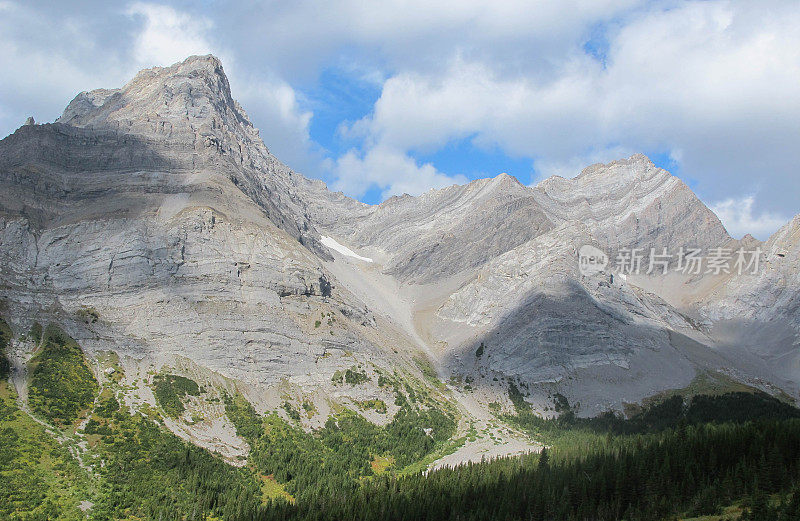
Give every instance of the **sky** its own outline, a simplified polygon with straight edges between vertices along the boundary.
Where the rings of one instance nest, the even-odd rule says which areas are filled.
[[[299,172],[327,181],[329,187],[372,204],[402,192],[412,194],[505,172],[532,186],[549,175],[574,176],[587,166],[641,152],[686,182],[719,217],[734,237],[749,233],[764,240],[800,211],[800,1],[727,1],[551,0],[505,1],[431,0],[238,2],[217,0],[194,2],[49,2],[0,0],[0,114],[0,137],[9,135],[31,115],[39,122],[52,122],[79,91],[122,86],[142,68],[170,65],[193,54],[216,54],[222,61],[234,94],[248,113],[272,153]]]

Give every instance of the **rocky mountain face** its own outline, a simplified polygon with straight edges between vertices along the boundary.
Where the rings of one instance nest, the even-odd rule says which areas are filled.
[[[465,418],[487,419],[489,402],[507,403],[508,383],[523,384],[537,409],[546,410],[555,391],[566,395],[585,415],[623,407],[664,390],[686,386],[700,374],[714,371],[768,390],[800,397],[800,264],[800,218],[796,218],[766,242],[732,240],[714,214],[682,182],[641,155],[587,168],[573,180],[555,177],[528,188],[507,174],[366,206],[294,172],[270,154],[242,108],[234,100],[219,60],[197,56],[170,67],[144,70],[123,88],[79,93],[55,123],[24,126],[0,142],[0,286],[4,315],[18,332],[26,331],[33,321],[59,323],[93,356],[111,350],[122,356],[140,400],[148,401],[148,374],[168,367],[207,373],[240,390],[262,410],[288,402],[313,401],[316,412],[305,424],[321,424],[330,410],[371,399],[394,400],[391,390],[377,384],[377,374],[404,374],[446,400],[457,402]],[[764,251],[765,268],[755,275],[717,274],[625,276],[612,263],[589,276],[578,269],[578,251],[586,243],[600,248],[612,258],[624,248],[759,247]],[[368,384],[340,387],[331,375],[354,367],[366,372]],[[385,416],[363,411],[370,420],[384,423],[397,408],[391,405]],[[430,364],[450,386],[431,385]],[[469,392],[457,384],[469,380]]]
[[[529,189],[510,176],[502,174],[494,179],[483,179],[464,185],[430,191],[418,197],[404,196],[391,198],[380,205],[374,207],[354,222],[340,221],[329,224],[329,230],[360,248],[374,248],[389,255],[385,263],[386,271],[402,282],[427,283],[477,267],[491,259],[553,228],[554,224],[545,214]]]
[[[710,327],[710,334],[722,348],[749,355],[755,355],[762,360],[776,373],[788,382],[796,382],[800,371],[800,339],[797,333],[800,329],[800,295],[797,290],[800,283],[800,214],[780,229],[767,241],[759,246],[763,251],[762,266],[757,272],[739,276],[738,271],[732,273],[704,293],[693,295],[697,300],[693,305],[694,309]]]
[[[550,177],[534,187],[535,199],[554,223],[577,219],[590,227],[594,236],[606,250],[613,252],[621,248],[661,249],[675,245],[710,248],[721,244],[730,238],[719,220],[694,194],[682,181],[656,166],[645,155],[637,154],[627,159],[589,166],[573,179]]]
[[[318,183],[301,178],[271,156],[241,109],[233,100],[219,61],[212,57],[195,57],[175,66],[144,71],[122,89],[79,94],[56,123],[24,127],[0,143],[0,273],[5,314],[23,332],[35,321],[59,323],[93,355],[111,349],[131,363],[131,376],[141,370],[142,380],[131,383],[144,386],[148,370],[185,361],[236,382],[263,408],[279,405],[284,398],[275,389],[328,396],[338,392],[330,377],[335,371],[370,362],[386,368],[412,366],[413,342],[333,280],[323,263],[332,258],[321,244],[296,192],[321,193],[335,201]],[[327,401],[320,399],[320,411],[328,411]]]

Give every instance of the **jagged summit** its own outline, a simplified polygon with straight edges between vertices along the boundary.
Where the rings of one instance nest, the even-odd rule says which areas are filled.
[[[440,188],[432,188],[417,196],[405,193],[401,195],[395,195],[388,198],[379,204],[380,206],[391,207],[400,204],[416,204],[414,200],[422,200],[433,202],[449,198],[457,194],[468,193],[480,197],[490,196],[494,194],[501,196],[509,191],[520,190],[525,191],[527,187],[520,182],[517,178],[506,173],[501,173],[493,177],[479,178],[461,185],[455,184]]]
[[[627,158],[623,158],[606,163],[597,163],[584,168],[575,178],[567,178],[556,175],[547,178],[538,183],[534,188],[549,193],[577,192],[581,195],[589,195],[593,192],[599,192],[604,193],[611,190],[618,190],[624,187],[633,188],[637,185],[644,184],[657,185],[665,182],[674,177],[667,171],[657,167],[645,154],[637,153]]]
[[[186,75],[206,74],[210,76],[219,76],[227,85],[227,78],[224,72],[221,60],[213,54],[205,55],[193,55],[188,57],[184,60],[176,63],[170,66],[162,67],[154,67],[142,70],[135,76],[134,81],[141,76],[151,74],[155,74],[161,71],[170,71],[171,74]]]
[[[665,170],[657,167],[644,154],[634,154],[628,158],[589,166],[574,178],[551,177],[541,182],[533,188],[538,202],[553,222],[577,220],[591,224],[595,235],[611,251],[621,247],[663,247],[676,245],[711,247],[731,239],[719,220],[682,181]]]
[[[524,186],[516,177],[505,172],[502,172],[493,177],[477,181],[484,181],[495,185],[504,186],[513,186],[517,185]]]
[[[123,87],[82,92],[72,100],[56,123],[29,129],[0,144],[0,150],[9,150],[0,160],[28,172],[38,163],[55,161],[76,176],[69,196],[85,202],[87,193],[96,193],[100,190],[131,192],[126,184],[137,178],[126,173],[156,171],[157,175],[136,181],[150,184],[142,193],[174,192],[187,183],[202,184],[205,190],[220,190],[213,186],[225,178],[233,187],[233,197],[244,196],[254,202],[268,219],[304,245],[325,257],[325,250],[319,250],[318,235],[308,220],[306,206],[313,203],[325,208],[328,199],[337,199],[314,183],[295,173],[271,155],[243,109],[232,97],[229,81],[218,58],[210,55],[191,57],[170,66],[144,69]],[[43,219],[54,219],[59,212],[60,201],[28,215]],[[83,173],[99,169],[108,173],[107,177],[95,187]],[[33,206],[38,195],[32,190],[22,196],[25,206]],[[145,209],[160,203],[154,198],[148,198]],[[204,171],[210,173],[199,183],[196,173]],[[308,192],[309,197],[297,197],[296,191]],[[124,182],[112,182],[113,178],[122,176]],[[62,184],[64,180],[53,179],[54,185]],[[141,203],[135,211],[143,211]]]
[[[99,89],[78,94],[67,107],[57,122],[76,127],[105,129],[157,139],[192,141],[201,146],[212,146],[221,152],[243,155],[242,145],[246,145],[251,154],[255,151],[266,152],[266,148],[242,107],[232,98],[230,85],[219,59],[212,55],[190,57],[169,67],[157,67],[140,71],[129,83],[119,89]]]
[[[483,181],[482,185],[492,190],[504,190],[509,191],[524,189],[528,188],[515,177],[507,173],[503,172],[492,178],[488,178],[484,180],[478,180]]]
[[[206,56],[192,56],[183,61],[167,67],[155,67],[139,71],[134,78],[123,87],[110,89],[103,88],[79,93],[68,105],[58,122],[75,126],[84,126],[102,121],[124,106],[130,107],[130,112],[139,111],[144,114],[148,107],[144,104],[156,98],[167,106],[174,102],[195,99],[205,96],[214,101],[232,102],[229,82],[219,59],[210,54]],[[103,108],[108,102],[116,102],[112,105]],[[166,114],[163,108],[156,113]]]
[[[576,178],[591,177],[599,172],[606,172],[610,170],[618,170],[629,171],[637,174],[641,174],[655,168],[655,165],[649,157],[642,153],[636,153],[626,158],[622,158],[606,163],[598,163],[585,167]]]

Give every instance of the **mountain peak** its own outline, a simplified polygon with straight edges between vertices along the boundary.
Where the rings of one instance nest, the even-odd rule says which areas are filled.
[[[219,81],[226,89],[229,93],[230,89],[227,77],[224,72],[221,60],[212,54],[207,55],[194,55],[189,57],[182,61],[166,67],[154,67],[140,70],[129,84],[141,83],[155,80],[159,81],[165,78],[204,78],[212,82]]]
[[[471,181],[465,185],[456,185],[451,188],[458,190],[476,191],[481,190],[491,192],[498,191],[508,191],[517,188],[527,189],[517,178],[507,173],[503,172],[494,177],[490,177],[477,179]]]
[[[643,154],[635,154],[627,158],[589,166],[573,179],[551,177],[536,185],[537,199],[553,222],[572,219],[596,222],[595,236],[609,248],[664,246],[668,244],[687,244],[713,247],[731,239],[719,220],[685,184],[665,170],[658,167]]]
[[[555,175],[541,181],[536,188],[547,193],[571,192],[576,191],[587,194],[610,193],[622,190],[629,190],[631,186],[644,184],[655,188],[676,179],[667,171],[657,167],[648,157],[640,152],[629,157],[616,160],[606,163],[596,163],[585,168],[576,176],[570,179]]]
[[[627,158],[623,158],[606,163],[596,163],[583,169],[576,179],[587,178],[593,177],[599,173],[611,171],[616,172],[627,172],[634,175],[641,175],[652,169],[656,168],[655,164],[645,155],[641,153],[636,153]]]
[[[69,104],[57,122],[71,126],[104,129],[160,140],[177,141],[226,154],[242,155],[241,144],[253,151],[268,152],[244,110],[232,97],[229,83],[220,60],[212,55],[191,57],[167,67],[154,67],[140,71],[130,82],[118,89],[99,89],[78,94]]]
[[[222,63],[219,58],[212,54],[205,55],[194,55],[190,56],[181,62],[176,63],[172,67],[178,66],[180,68],[186,70],[208,70],[218,74],[224,74],[222,71]]]
[[[497,175],[493,180],[497,183],[503,185],[521,185],[520,181],[516,177],[504,172]]]
[[[252,126],[240,106],[232,98],[229,83],[219,59],[212,55],[192,56],[168,67],[155,67],[142,70],[126,85],[117,89],[99,89],[79,93],[70,103],[57,121],[72,126],[121,128],[127,132],[147,133],[151,130],[175,129],[187,123],[195,128],[205,121],[217,127],[220,122],[213,119],[228,120],[231,125],[242,124],[248,127]]]

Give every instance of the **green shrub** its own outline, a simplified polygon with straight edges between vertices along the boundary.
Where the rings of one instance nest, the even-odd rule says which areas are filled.
[[[383,400],[377,399],[370,399],[368,400],[361,401],[357,403],[362,409],[369,410],[374,410],[379,413],[384,414],[387,412],[387,408],[386,404]]]
[[[42,338],[42,327],[40,323],[34,321],[29,332],[29,336],[37,346],[41,342]]]
[[[264,418],[260,435],[253,439],[248,439],[252,448],[250,460],[259,473],[274,476],[297,500],[298,504],[317,494],[348,490],[357,485],[360,479],[374,474],[372,463],[376,457],[392,459],[400,468],[416,462],[429,454],[455,433],[456,423],[452,416],[435,409],[419,411],[406,407],[385,427],[373,424],[353,411],[346,409],[326,421],[324,428],[310,432],[283,420],[273,412]],[[380,407],[383,402],[379,400],[369,400],[369,406]]]
[[[263,421],[250,403],[242,395],[238,393],[231,397],[227,393],[224,395],[225,409],[226,414],[236,428],[237,434],[246,440],[251,443],[259,437],[264,432]]]
[[[286,412],[289,417],[296,422],[301,422],[301,417],[299,411],[290,403],[287,401],[283,401],[282,407]]]
[[[116,398],[113,395],[106,400],[100,402],[95,410],[95,413],[104,418],[111,418],[115,412],[120,411],[120,405]]]
[[[4,352],[0,351],[0,381],[5,381],[10,375],[11,370],[11,366],[10,362],[6,356]]]
[[[434,382],[438,384],[438,375],[432,363],[429,359],[419,356],[414,358],[415,363],[420,370],[427,379]]]
[[[48,326],[45,331],[42,348],[31,360],[31,382],[29,388],[29,399],[32,410],[59,425],[66,425],[75,421],[93,402],[98,390],[98,384],[87,364],[83,352],[74,340],[54,326]]]
[[[111,429],[99,440],[96,451],[106,463],[101,472],[102,478],[100,492],[93,501],[90,519],[97,520],[124,519],[128,520],[253,519],[263,506],[260,487],[252,473],[231,466],[209,452],[184,441],[141,415],[131,415],[126,412],[116,414],[110,425]],[[251,513],[247,517],[233,515],[237,511]]]
[[[77,313],[78,317],[87,324],[91,324],[96,323],[99,319],[99,313],[95,308],[87,306],[83,306]]]
[[[302,404],[302,406],[309,418],[313,417],[314,413],[315,415],[317,411],[317,409],[313,402],[312,402],[308,400],[304,400]]]
[[[11,368],[10,362],[6,355],[12,337],[12,333],[6,322],[0,319],[0,381],[4,381],[10,376]]]
[[[153,383],[153,390],[158,404],[165,412],[169,416],[175,418],[184,412],[185,408],[183,401],[187,395],[200,396],[200,389],[197,383],[190,379],[182,376],[167,374],[155,376]]]
[[[366,382],[370,380],[367,374],[363,371],[354,366],[354,367],[347,369],[344,374],[344,381],[351,385],[358,385]]]
[[[87,518],[78,508],[80,500],[88,498],[89,476],[71,455],[68,449],[47,433],[45,428],[19,409],[16,400],[16,394],[7,382],[0,382],[0,519],[12,521],[56,520],[63,521],[79,521]]]

